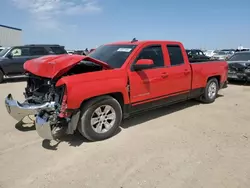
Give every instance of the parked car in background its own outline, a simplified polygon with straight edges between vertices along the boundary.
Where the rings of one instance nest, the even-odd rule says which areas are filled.
[[[208,57],[211,57],[216,54],[215,50],[207,50],[203,53]]]
[[[74,50],[66,50],[68,54],[74,54]]]
[[[216,60],[225,60],[226,59],[231,55],[223,51],[220,51],[218,52],[214,55],[211,57],[211,59]]]
[[[89,53],[94,51],[95,49],[96,48],[91,48],[93,49],[90,49]]]
[[[43,139],[55,139],[64,132],[64,134],[72,134],[78,129],[81,134],[89,140],[94,141],[106,139],[114,135],[121,124],[123,119],[135,114],[149,109],[193,99],[197,99],[205,103],[211,103],[215,101],[218,91],[227,86],[227,71],[228,66],[227,62],[222,61],[190,63],[182,43],[171,41],[135,41],[119,42],[103,45],[99,47],[87,56],[77,55],[71,55],[51,57],[42,57],[35,60],[30,60],[25,63],[24,67],[29,75],[25,92],[25,103],[20,103],[13,99],[11,93],[7,96],[5,102],[8,113],[14,118],[19,121],[27,115],[34,114],[36,118],[35,122],[36,130]]]
[[[228,80],[235,80],[246,81],[250,81],[250,51],[244,51],[242,52],[238,52],[236,53],[227,60],[229,68],[228,73]]]
[[[248,51],[250,51],[250,49],[248,48],[238,48],[240,49],[236,49],[235,52]]]
[[[74,50],[73,54],[81,55],[85,55],[87,54],[83,51],[85,50]]]
[[[17,46],[6,48],[0,52],[0,84],[5,78],[9,78],[19,76],[23,76],[24,75],[24,71],[23,66],[26,61],[32,59],[40,57],[40,56],[49,55],[67,54],[67,53],[63,46],[58,45],[54,44],[42,44],[44,45],[39,44],[36,44],[32,45]]]
[[[186,52],[188,56],[190,62],[199,62],[206,61],[210,60],[210,57],[206,56],[203,51],[197,49],[193,49],[189,50],[187,48]]]
[[[76,50],[72,53],[75,54],[82,55],[86,55],[90,52],[89,51],[87,47],[85,50]]]
[[[222,51],[229,54],[234,54],[235,53],[235,49],[223,49],[219,51]]]
[[[227,60],[234,54],[236,50],[234,49],[224,49],[220,50],[228,54],[226,58],[224,59]]]

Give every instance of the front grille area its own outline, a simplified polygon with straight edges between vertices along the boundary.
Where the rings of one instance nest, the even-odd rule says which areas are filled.
[[[29,97],[33,95],[36,95],[41,96],[39,95],[44,94],[50,91],[51,87],[50,83],[50,79],[46,78],[39,77],[35,75],[28,73],[30,74],[26,74],[28,77],[27,81],[27,85],[25,89],[26,98],[27,97]]]
[[[57,103],[61,104],[65,86],[56,87],[55,85],[55,81],[51,80],[52,79],[40,77],[32,74],[28,74],[27,85],[25,89],[25,93],[24,94],[26,99],[30,99],[28,101],[31,103],[41,104],[41,103],[54,101]]]

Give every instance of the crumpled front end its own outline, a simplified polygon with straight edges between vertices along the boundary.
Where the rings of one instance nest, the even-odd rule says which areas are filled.
[[[8,112],[12,117],[18,121],[22,120],[25,116],[32,115],[36,115],[35,124],[36,130],[41,137],[45,139],[56,139],[64,133],[69,134],[73,134],[76,129],[79,117],[78,109],[68,109],[67,83],[64,83],[63,78],[74,75],[100,71],[112,68],[108,64],[92,58],[91,57],[75,55],[71,56],[65,55],[58,56],[47,56],[28,61],[24,65],[25,70],[28,77],[27,81],[27,85],[24,92],[25,100],[22,104],[14,99],[10,93],[5,100],[5,105]]]
[[[6,97],[5,102],[5,104],[7,111],[12,117],[18,121],[20,121],[25,117],[29,115],[34,115],[36,116],[35,123],[36,130],[39,136],[45,139],[54,139],[54,136],[52,132],[52,127],[51,125],[53,121],[53,119],[52,118],[56,108],[55,102],[48,102],[41,104],[30,104],[26,102],[22,103],[17,102],[19,101],[14,100],[11,94],[10,94]]]
[[[26,116],[30,115],[34,115],[38,113],[41,110],[45,109],[50,110],[54,110],[55,108],[55,102],[47,102],[43,104],[33,104],[33,105],[26,103],[19,103],[18,101],[14,100],[11,94],[10,94],[6,97],[5,102],[5,104],[7,111],[12,117],[18,121],[20,121]]]
[[[44,119],[39,116],[37,116],[35,122],[35,124],[36,130],[39,136],[44,139],[53,140],[54,138],[53,134],[52,133],[52,132],[50,123],[51,122],[46,119]]]

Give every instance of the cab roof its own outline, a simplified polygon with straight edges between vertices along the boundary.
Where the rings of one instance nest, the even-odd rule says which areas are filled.
[[[144,40],[138,41],[138,40],[136,41],[121,41],[117,42],[109,43],[109,45],[141,45],[147,43],[163,43],[161,42],[169,43],[173,43],[180,44],[180,42],[176,41],[160,40]]]

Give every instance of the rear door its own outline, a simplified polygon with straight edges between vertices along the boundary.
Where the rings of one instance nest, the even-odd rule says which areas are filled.
[[[132,106],[134,106],[138,104],[143,104],[156,100],[165,94],[165,87],[164,89],[165,78],[164,76],[166,72],[166,70],[163,52],[162,47],[162,46],[159,42],[159,44],[148,45],[144,45],[144,47],[138,52],[136,57],[132,64],[134,64],[140,59],[152,59],[154,63],[154,68],[142,70],[140,71],[134,71],[131,66],[131,70],[128,72],[130,85],[130,95]]]
[[[183,55],[185,52],[186,54],[185,50],[182,50],[181,46],[177,44],[167,44],[166,47],[167,53],[169,60],[169,65],[166,71],[168,75],[167,82],[168,87],[165,89],[167,89],[166,93],[167,93],[171,96],[176,96],[176,99],[173,100],[183,100],[187,99],[189,93],[191,88],[191,78],[192,80],[191,68],[189,62],[185,62]]]

